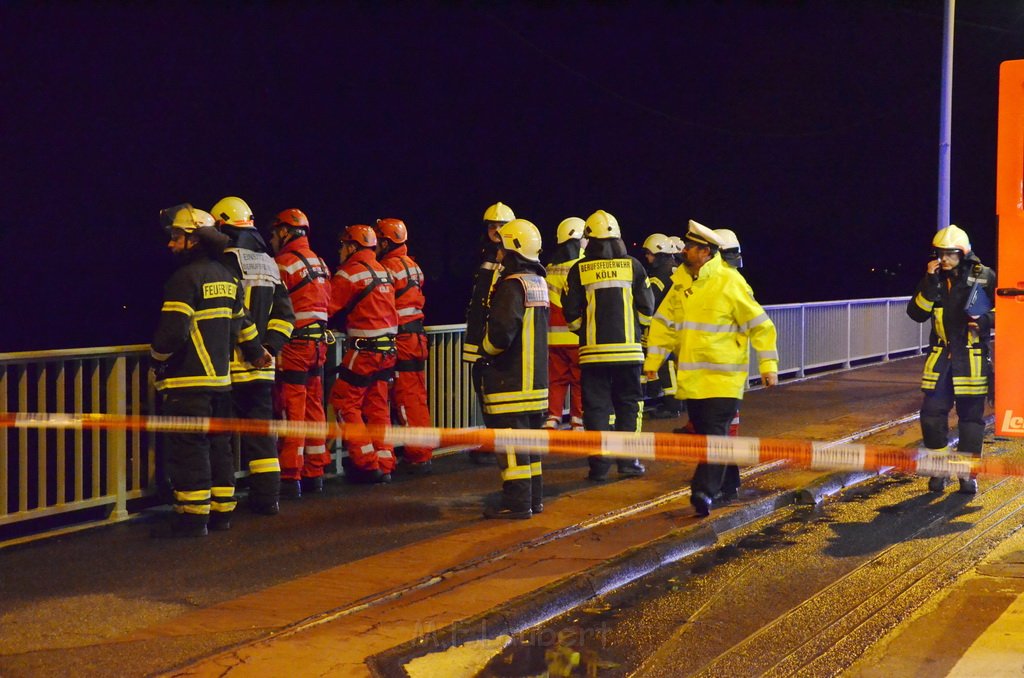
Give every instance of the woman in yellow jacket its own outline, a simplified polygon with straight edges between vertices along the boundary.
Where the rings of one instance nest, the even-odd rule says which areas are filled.
[[[718,252],[721,241],[714,231],[691,219],[684,241],[684,263],[672,276],[672,286],[652,318],[644,370],[651,379],[668,355],[674,352],[678,360],[676,398],[686,400],[688,416],[698,434],[726,436],[747,383],[750,345],[757,351],[762,382],[767,387],[777,385],[778,358],[775,326],[755,299],[751,289],[739,271],[725,264]],[[691,501],[699,515],[708,515],[713,501],[736,497],[739,486],[739,473],[735,464],[700,463],[697,467],[691,485]]]

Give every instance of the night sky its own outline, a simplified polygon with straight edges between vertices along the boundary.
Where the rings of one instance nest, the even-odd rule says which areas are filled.
[[[427,324],[460,323],[474,268],[482,212],[498,199],[537,224],[550,244],[558,221],[604,209],[616,215],[630,244],[656,231],[681,235],[688,219],[737,231],[744,248],[745,274],[764,304],[910,294],[923,269],[935,227],[943,1],[699,1],[686,2],[352,3],[4,3],[0,10],[0,77],[5,95],[0,130],[0,179],[6,207],[0,237],[4,276],[0,351],[148,343],[156,321],[163,282],[174,266],[156,219],[160,208],[187,201],[207,210],[223,195],[243,196],[265,228],[279,210],[297,206],[311,217],[313,246],[333,266],[337,260],[335,235],[345,225],[398,216],[409,225],[411,250],[428,274]],[[951,220],[967,229],[982,260],[995,265],[994,169],[998,66],[1004,60],[1024,57],[1024,2],[961,0],[956,15]]]

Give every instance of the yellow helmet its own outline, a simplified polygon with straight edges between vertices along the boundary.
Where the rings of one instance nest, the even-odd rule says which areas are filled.
[[[211,213],[216,220],[217,225],[224,225],[245,228],[254,228],[253,215],[252,211],[245,201],[240,198],[231,196],[220,199],[212,208]]]
[[[616,218],[611,214],[603,210],[597,210],[585,221],[584,237],[599,239],[621,238],[621,232]]]
[[[523,219],[515,219],[503,225],[497,230],[505,249],[516,252],[525,258],[532,261],[538,261],[542,243],[541,235],[538,229],[533,223]]]
[[[516,218],[512,209],[500,202],[498,202],[486,209],[482,220],[489,222],[493,222],[508,223]]]
[[[654,233],[647,237],[643,244],[643,249],[653,254],[664,253],[672,253],[674,248],[668,236],[661,233]]]
[[[684,242],[680,236],[669,236],[668,240],[671,246],[671,251],[674,255],[682,252],[684,248]]]
[[[569,217],[560,222],[556,231],[556,243],[561,244],[573,239],[580,240],[583,236],[585,225],[584,220],[578,217]]]
[[[947,250],[958,249],[965,256],[971,251],[971,247],[967,233],[962,229],[955,225],[951,225],[938,231],[933,238],[932,245],[937,249],[943,249]]]
[[[161,210],[160,215],[161,224],[166,229],[178,229],[188,234],[195,232],[198,228],[207,227],[212,227],[216,224],[213,216],[208,213],[193,207],[189,203],[185,203]]]

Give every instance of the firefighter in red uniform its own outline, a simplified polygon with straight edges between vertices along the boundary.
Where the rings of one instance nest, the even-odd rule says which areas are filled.
[[[282,285],[277,265],[268,253],[269,249],[254,225],[252,211],[244,200],[237,197],[225,197],[211,208],[218,230],[231,239],[231,245],[224,252],[221,261],[241,283],[245,307],[257,329],[260,342],[271,355],[277,355],[288,340],[293,328],[294,315],[286,288]],[[279,510],[280,469],[276,445],[272,436],[247,434],[241,436],[241,456],[249,471],[249,508],[257,514],[276,515]],[[245,361],[239,348],[235,350],[230,366],[232,381],[232,402],[234,416],[254,420],[270,420],[273,416],[272,392],[275,376],[274,364],[258,368]]]
[[[272,357],[260,346],[257,329],[244,313],[242,289],[231,272],[217,260],[227,243],[227,237],[215,231],[213,216],[184,203],[161,211],[161,221],[169,234],[168,248],[181,262],[164,287],[164,299],[150,353],[157,391],[162,395],[162,414],[181,417],[229,417],[231,380],[229,365],[232,349],[238,342],[247,361],[257,367],[269,365]],[[166,470],[173,492],[173,519],[153,530],[152,537],[198,537],[206,535],[208,522],[211,529],[224,529],[235,506],[234,487],[234,462],[228,435],[184,431],[165,435]]]
[[[582,258],[586,240],[582,237],[586,222],[578,217],[569,217],[560,223],[556,231],[556,248],[551,261],[546,268],[546,278],[550,303],[550,323],[548,337],[549,400],[548,415],[543,427],[551,429],[558,428],[561,422],[567,391],[569,395],[571,430],[584,430],[579,358],[579,337],[569,329],[562,308],[562,298],[566,290],[568,272],[576,262]]]
[[[346,347],[329,399],[340,420],[344,422],[347,445],[346,478],[355,483],[389,483],[395,464],[393,448],[376,435],[370,436],[363,423],[385,426],[390,423],[388,392],[396,361],[395,337],[398,327],[394,288],[387,271],[376,259],[374,251],[378,240],[372,227],[360,224],[347,227],[340,235],[340,265],[332,279],[332,290],[329,314],[337,317],[346,334]]]
[[[428,427],[432,424],[427,402],[425,364],[428,354],[423,311],[425,300],[423,292],[424,274],[416,262],[407,252],[408,229],[401,219],[386,218],[376,221],[377,255],[379,262],[389,273],[394,286],[396,307],[399,324],[396,339],[397,360],[391,397],[392,407],[397,413],[400,422],[405,426]],[[405,456],[411,473],[421,475],[430,473],[433,448],[406,445]]]
[[[277,363],[277,401],[287,421],[326,425],[323,397],[323,368],[326,360],[327,346],[333,335],[326,330],[330,297],[330,272],[325,262],[311,250],[308,242],[309,220],[299,209],[287,209],[278,214],[272,226],[271,245],[275,253],[282,281],[290,296],[295,315],[294,329],[290,340],[281,350]],[[280,440],[281,494],[282,498],[299,499],[304,489],[308,493],[322,493],[324,468],[330,460],[323,435],[303,438],[285,437]]]

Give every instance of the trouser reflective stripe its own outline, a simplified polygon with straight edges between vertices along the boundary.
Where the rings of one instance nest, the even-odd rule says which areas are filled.
[[[186,513],[200,515],[207,515],[210,511],[211,494],[210,490],[176,491],[174,493],[174,511],[178,513]]]
[[[502,474],[502,507],[517,511],[529,509],[543,501],[543,484],[539,454],[530,454],[517,450],[512,446],[508,446],[496,452],[495,457]],[[545,417],[543,412],[492,415],[484,414],[484,421],[487,428],[539,429]]]
[[[583,397],[583,419],[586,430],[601,431],[613,430],[629,432],[637,432],[642,423],[641,412],[643,391],[640,378],[642,369],[640,363],[612,365],[598,363],[581,365],[581,381]],[[603,450],[598,454],[590,456],[588,462],[593,476],[606,475],[612,463]],[[620,468],[632,465],[636,460],[624,459],[615,459]]]
[[[322,375],[327,349],[325,342],[313,341],[293,341],[285,345],[279,357],[279,365],[285,373],[276,386],[277,408],[286,420],[293,421],[326,424],[326,417],[323,404],[323,386]],[[281,476],[288,480],[298,480],[302,477],[318,477],[323,475],[323,468],[331,462],[323,437],[281,437],[279,441]]]
[[[233,511],[237,503],[235,499],[233,486],[222,487],[214,486],[211,491],[212,497],[210,507],[210,511],[223,513]]]
[[[346,423],[347,448],[352,465],[357,469],[365,471],[379,470],[383,473],[391,473],[395,466],[392,445],[388,444],[379,433],[374,439],[369,434],[365,424],[390,425],[391,417],[388,399],[389,382],[380,380],[377,376],[392,369],[395,359],[394,355],[373,351],[350,351],[343,357],[352,373],[366,378],[365,385],[357,385],[343,378],[337,379],[331,389],[330,402],[334,408],[340,421]]]
[[[280,472],[280,465],[279,461],[276,457],[272,459],[262,459],[250,461],[248,465],[250,474],[254,475],[262,473],[276,472]]]

